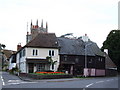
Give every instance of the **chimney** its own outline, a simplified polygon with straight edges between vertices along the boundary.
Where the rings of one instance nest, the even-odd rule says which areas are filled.
[[[22,47],[20,42],[17,46],[17,51],[19,51]]]
[[[104,49],[104,51],[107,55],[108,53],[108,49]]]

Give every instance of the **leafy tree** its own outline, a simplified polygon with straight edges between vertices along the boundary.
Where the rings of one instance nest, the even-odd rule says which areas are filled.
[[[49,62],[51,66],[52,64],[52,69],[54,69],[54,64],[58,61],[53,61],[51,57],[47,56],[46,58]]]
[[[0,44],[0,49],[7,47],[4,45],[4,44]]]
[[[103,43],[103,47],[101,48],[102,50],[107,49],[108,49],[108,53],[110,57],[117,66],[119,73],[120,71],[120,30],[113,30],[108,34],[107,38]]]

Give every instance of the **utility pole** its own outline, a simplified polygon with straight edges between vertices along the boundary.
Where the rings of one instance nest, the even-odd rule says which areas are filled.
[[[93,43],[88,43],[90,44],[86,44],[85,47],[85,65],[84,72],[84,76],[87,77],[87,72],[88,74],[87,69],[87,46],[91,45]]]

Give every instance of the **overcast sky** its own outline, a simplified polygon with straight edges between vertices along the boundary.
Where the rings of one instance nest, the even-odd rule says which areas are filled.
[[[48,23],[48,31],[52,33],[56,33],[56,36],[60,36],[67,33],[73,33],[76,37],[82,36],[86,33],[92,41],[96,42],[100,48],[102,45],[103,41],[105,41],[107,36],[111,30],[119,28],[118,27],[118,1],[120,0],[0,0],[0,43],[2,43],[6,45],[6,49],[15,50],[18,43],[20,43],[25,46],[26,41],[27,23],[28,21],[28,31],[30,31],[30,26],[31,20],[32,18],[33,24],[37,24],[36,23],[37,18],[39,22],[39,27],[41,23],[42,18],[45,26],[46,20]]]

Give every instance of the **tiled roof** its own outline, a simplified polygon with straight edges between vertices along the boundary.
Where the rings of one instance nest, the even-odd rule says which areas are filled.
[[[97,45],[97,44],[91,41],[88,41],[87,43],[84,44],[88,45],[86,48],[86,51],[87,51],[87,55],[93,55],[93,56],[98,55],[98,56],[104,56],[104,54]],[[89,45],[88,44],[89,44]]]
[[[104,53],[106,58],[105,61],[106,59],[105,64],[106,62],[106,68],[116,68],[117,67],[113,62],[108,55],[109,54]]]
[[[65,54],[80,55],[85,55],[85,51],[86,49],[86,55],[91,56],[95,56],[96,55],[100,56],[104,56],[104,54],[99,48],[96,43],[92,42],[93,41],[84,42],[80,39],[72,39],[61,37],[60,38],[59,36],[58,41],[60,48],[60,54]],[[87,45],[86,48],[85,47],[85,45]]]
[[[43,48],[58,48],[57,38],[56,37],[55,33],[39,33],[35,38],[25,45],[26,47],[30,47]]]
[[[4,55],[8,58],[14,53],[15,53],[15,51],[9,50],[4,49],[3,51]]]
[[[60,48],[60,54],[65,54],[78,55],[84,55],[84,46],[82,41],[77,39],[71,39],[62,37],[58,37],[58,41]]]

